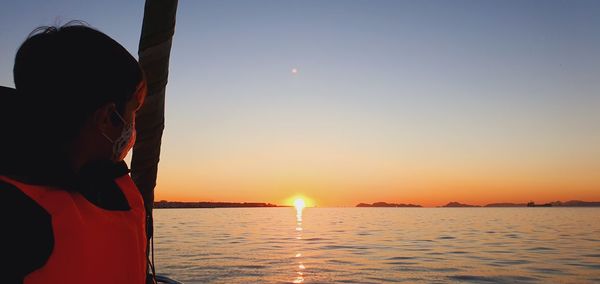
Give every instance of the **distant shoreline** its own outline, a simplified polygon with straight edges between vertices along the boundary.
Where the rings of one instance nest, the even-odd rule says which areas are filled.
[[[533,202],[523,203],[493,203],[481,206],[482,205],[473,205],[456,202],[450,202],[445,205],[441,206],[437,206],[433,208],[503,208],[526,207],[600,207],[600,202],[594,202],[574,200],[564,202],[558,201],[547,203],[541,204],[537,204]],[[421,208],[424,206],[412,204],[396,203],[376,202],[371,204],[363,203],[359,203],[354,207],[375,207],[379,208],[386,207],[419,208]]]
[[[395,207],[414,208],[419,208],[423,206],[419,205],[411,204],[397,203],[396,203],[376,202],[372,204],[363,203],[359,203],[356,207]]]
[[[188,202],[181,202],[159,201],[154,203],[154,208],[157,209],[182,208],[268,208],[291,207],[289,206],[282,206],[274,204],[268,203],[246,202]]]

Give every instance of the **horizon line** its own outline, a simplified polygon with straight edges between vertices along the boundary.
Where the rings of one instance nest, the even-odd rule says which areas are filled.
[[[596,203],[600,203],[600,201],[592,201],[576,199],[569,199],[564,201],[559,200],[543,203],[537,203],[531,200],[526,202],[495,202],[483,204],[476,204],[464,203],[456,201],[451,201],[438,205],[426,206],[418,204],[408,203],[400,203],[380,201],[372,203],[360,202],[354,205],[344,205],[322,206],[316,205],[312,206],[308,206],[305,208],[355,208],[362,204],[370,206],[363,206],[366,207],[378,207],[373,204],[382,203],[392,205],[405,205],[403,206],[389,206],[389,208],[454,208],[447,205],[456,204],[461,206],[454,206],[459,208],[480,207],[495,207],[490,205],[499,205],[503,204],[508,205],[522,205],[526,206],[528,203],[532,203],[536,205],[541,205],[557,203],[575,202]],[[220,204],[256,204],[266,205],[259,208],[295,207],[292,205],[284,205],[267,202],[251,202],[245,201],[241,202],[221,201],[180,201],[161,200],[153,202],[155,206],[158,203],[197,203]],[[386,206],[381,206],[378,208],[383,208]],[[496,206],[500,208],[504,206]]]

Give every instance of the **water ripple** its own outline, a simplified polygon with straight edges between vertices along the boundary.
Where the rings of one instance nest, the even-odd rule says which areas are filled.
[[[537,278],[524,276],[512,276],[508,275],[500,276],[488,276],[466,275],[455,275],[451,276],[448,276],[449,279],[458,281],[462,281],[482,283],[517,283],[532,282],[537,281]]]

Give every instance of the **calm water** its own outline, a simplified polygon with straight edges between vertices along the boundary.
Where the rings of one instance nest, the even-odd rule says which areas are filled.
[[[600,283],[600,208],[325,208],[307,208],[300,217],[294,208],[252,208],[248,209],[163,209],[155,211],[155,259],[158,271],[186,283],[329,283],[333,282],[356,283],[406,282],[440,283],[457,282],[493,283]]]

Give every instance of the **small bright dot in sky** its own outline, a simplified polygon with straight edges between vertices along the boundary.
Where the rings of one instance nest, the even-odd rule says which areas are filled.
[[[292,68],[291,72],[293,73],[291,74],[297,74],[298,73],[298,69],[296,68]]]

